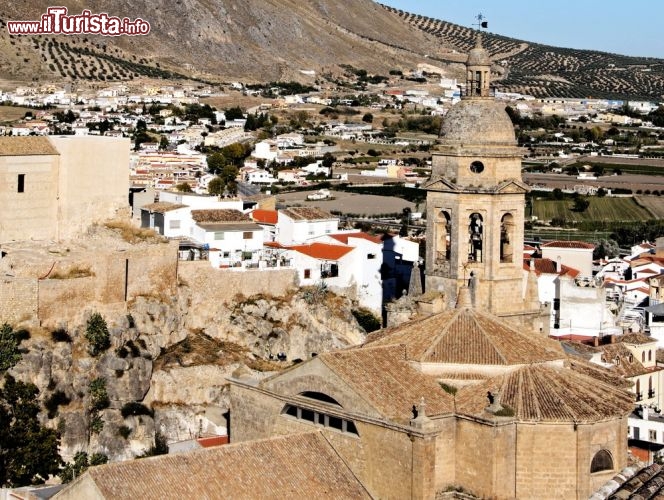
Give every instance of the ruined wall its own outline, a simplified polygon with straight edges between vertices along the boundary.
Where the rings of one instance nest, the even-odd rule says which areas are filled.
[[[196,284],[196,288],[207,290],[206,299],[224,303],[231,303],[238,294],[248,297],[261,294],[279,297],[283,297],[295,288],[296,270],[246,271],[241,272],[224,269],[213,269],[207,261],[180,261],[178,272],[181,281],[190,285]]]
[[[32,278],[17,278],[5,277],[0,280],[0,324],[6,322],[10,324],[15,324],[36,318],[38,298],[37,280]]]

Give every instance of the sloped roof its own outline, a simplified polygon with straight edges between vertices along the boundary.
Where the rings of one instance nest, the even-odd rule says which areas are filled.
[[[523,270],[530,270],[530,261],[533,260],[534,270],[537,276],[544,274],[549,274],[568,275],[573,278],[579,275],[580,271],[565,265],[561,264],[561,271],[558,273],[556,262],[547,258],[539,258],[525,257],[523,263]]]
[[[168,202],[157,202],[144,205],[140,208],[153,212],[164,213],[178,209],[187,207],[187,205]]]
[[[642,468],[634,466],[626,468],[622,470],[593,494],[589,500],[602,500],[607,499],[611,500],[638,499],[650,499],[659,500],[664,498],[664,468],[656,462],[650,465]]]
[[[572,241],[558,240],[556,241],[551,241],[540,246],[543,248],[558,248],[581,249],[594,249],[595,245],[588,243],[580,241]]]
[[[486,393],[500,394],[500,404],[513,410],[515,418],[522,421],[585,422],[595,422],[602,419],[626,416],[633,408],[633,396],[628,392],[584,375],[565,367],[554,367],[541,364],[526,366],[502,375],[495,377],[477,385],[461,388],[456,395],[456,407],[458,413],[488,417],[492,415],[484,410],[490,405]]]
[[[188,498],[278,499],[289,498],[367,499],[372,498],[320,432],[315,432],[240,443],[183,453],[108,464],[91,468],[63,491],[76,494],[76,488],[79,482],[91,479],[102,497],[108,499],[139,499]]]
[[[612,364],[611,370],[624,377],[632,377],[646,373],[650,370],[644,367],[640,360],[638,360],[626,346],[621,343],[603,345],[599,348],[602,351],[601,358],[603,362]]]
[[[632,388],[632,381],[626,379],[615,372],[598,364],[579,358],[570,356],[566,364],[573,370],[579,373],[601,381],[606,384],[628,390]]]
[[[347,245],[350,238],[364,239],[372,242],[378,244],[382,244],[382,239],[378,236],[371,235],[367,233],[363,232],[354,233],[332,234],[328,236]]]
[[[317,259],[326,260],[338,260],[355,249],[354,248],[345,246],[320,243],[313,243],[308,245],[297,245],[286,247],[290,249]]]
[[[209,223],[220,222],[218,223],[227,222],[239,222],[252,221],[249,217],[238,210],[234,209],[204,209],[200,210],[191,210],[192,217],[195,222],[202,222]]]
[[[293,220],[299,221],[308,220],[321,220],[336,219],[336,217],[331,214],[316,207],[291,207],[291,208],[280,210],[279,212],[287,216]]]
[[[59,153],[46,136],[2,136],[0,139],[0,156],[22,156],[45,155],[59,155]]]
[[[397,422],[406,423],[413,418],[412,408],[424,397],[427,407],[427,415],[432,416],[452,413],[454,408],[453,397],[442,389],[435,380],[411,367],[406,359],[403,346],[390,346],[386,347],[367,347],[320,354],[318,358],[360,395],[386,417]]]
[[[278,212],[275,210],[256,209],[249,214],[253,220],[260,223],[271,224],[276,224],[278,219]]]
[[[657,339],[648,336],[641,333],[630,333],[618,338],[621,342],[630,344],[635,345],[640,345],[644,344],[657,343]]]
[[[448,311],[396,327],[377,339],[372,341],[372,345],[384,345],[405,344],[408,359],[422,362],[491,365],[506,365],[525,364],[564,359],[565,356],[560,345],[554,341],[536,334],[524,334],[492,315],[470,308],[462,308]]]

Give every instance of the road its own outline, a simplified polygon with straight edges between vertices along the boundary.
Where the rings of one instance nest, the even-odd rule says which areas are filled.
[[[610,175],[597,177],[597,180],[583,180],[564,174],[559,174],[523,173],[523,180],[532,187],[538,186],[557,188],[567,188],[571,189],[576,185],[586,185],[613,189],[617,188],[630,189],[635,192],[637,190],[664,190],[664,176],[655,176],[635,174]]]

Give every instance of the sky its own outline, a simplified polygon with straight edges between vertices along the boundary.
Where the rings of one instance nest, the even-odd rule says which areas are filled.
[[[633,56],[643,56],[664,58],[664,38],[661,34],[661,25],[664,20],[664,0],[557,0],[553,1],[531,0],[379,0],[384,4],[406,11],[470,27],[477,22],[475,18],[480,12],[487,19],[489,32],[532,42],[561,47],[598,50]]]

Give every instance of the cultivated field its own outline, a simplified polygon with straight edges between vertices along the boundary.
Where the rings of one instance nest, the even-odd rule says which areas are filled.
[[[569,221],[638,221],[647,220],[655,218],[651,212],[639,204],[632,198],[589,197],[590,205],[588,209],[583,212],[575,212],[571,210],[573,203],[572,199],[564,200],[534,200],[533,213],[540,221],[549,221],[554,218],[563,219]]]
[[[8,122],[15,121],[19,119],[24,117],[26,112],[32,110],[28,108],[11,106],[0,106],[0,123],[4,122]]]
[[[664,197],[656,196],[635,196],[635,199],[638,204],[653,214],[653,218],[664,219]]]

